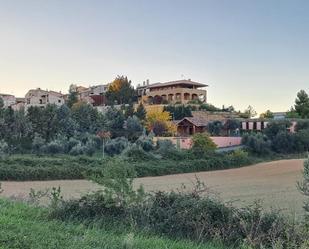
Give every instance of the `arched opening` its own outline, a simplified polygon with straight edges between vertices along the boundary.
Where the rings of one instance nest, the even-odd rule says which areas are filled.
[[[148,104],[153,104],[153,97],[152,96],[148,96],[148,97],[147,101],[148,99]]]
[[[180,101],[181,99],[181,93],[176,93],[176,101]]]
[[[155,95],[153,99],[153,104],[162,104],[162,100],[163,100],[161,96],[157,95]]]
[[[184,100],[190,100],[190,94],[188,93],[184,93]]]
[[[174,95],[172,94],[168,94],[168,101],[170,101],[170,102],[174,100]]]
[[[197,100],[198,99],[198,95],[196,94],[192,94],[192,100]]]

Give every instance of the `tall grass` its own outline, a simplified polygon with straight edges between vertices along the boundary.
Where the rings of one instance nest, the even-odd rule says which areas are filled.
[[[89,249],[134,249],[210,249],[223,249],[227,247],[216,246],[212,244],[204,244],[198,245],[188,241],[176,241],[168,239],[140,234],[132,231],[117,229],[118,231],[100,229],[83,225],[82,223],[64,222],[46,219],[46,209],[31,207],[21,203],[13,203],[0,199],[0,248],[3,249]]]

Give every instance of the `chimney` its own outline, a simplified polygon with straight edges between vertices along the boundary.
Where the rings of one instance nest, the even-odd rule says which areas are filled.
[[[149,84],[149,79],[146,80],[147,84],[148,86]]]
[[[143,81],[143,85],[144,87],[146,83],[144,82],[146,81]]]

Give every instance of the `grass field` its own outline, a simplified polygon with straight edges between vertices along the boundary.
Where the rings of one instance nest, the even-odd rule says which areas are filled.
[[[64,249],[68,248],[73,249],[132,249],[185,249],[224,249],[224,247],[210,245],[197,245],[187,241],[175,241],[162,238],[135,234],[129,231],[125,232],[106,231],[106,230],[94,228],[88,228],[82,224],[47,220],[44,216],[44,209],[38,208],[30,207],[20,203],[13,203],[0,199],[0,249]]]
[[[301,178],[301,172],[303,168],[303,160],[299,159],[284,160],[262,163],[246,167],[217,171],[170,175],[158,177],[150,177],[140,178],[135,181],[135,185],[142,184],[147,191],[162,190],[168,190],[180,188],[182,184],[185,184],[189,190],[195,179],[195,175],[207,185],[211,193],[216,193],[225,201],[232,201],[235,205],[239,206],[253,203],[254,200],[259,199],[263,201],[263,206],[268,208],[272,207],[278,209],[282,209],[286,213],[293,216],[298,216],[302,215],[303,197],[299,192],[297,188],[297,183]],[[89,191],[98,189],[98,186],[88,181],[82,180],[65,180],[63,181],[46,181],[24,182],[2,182],[2,186],[4,190],[3,195],[9,197],[14,195],[20,198],[24,198],[28,195],[30,188],[39,189],[50,188],[54,186],[61,186],[64,197],[67,198],[77,197]]]

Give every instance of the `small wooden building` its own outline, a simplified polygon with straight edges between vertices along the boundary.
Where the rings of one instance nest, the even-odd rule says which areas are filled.
[[[184,117],[183,119],[174,121],[174,123],[177,127],[177,135],[180,136],[190,136],[196,133],[201,133],[207,131],[207,127],[208,121],[202,118],[192,117]]]

